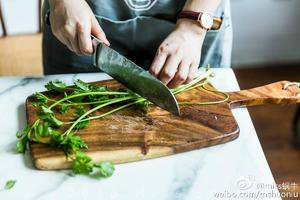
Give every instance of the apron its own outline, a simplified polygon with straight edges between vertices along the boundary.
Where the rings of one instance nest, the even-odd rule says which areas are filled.
[[[89,4],[111,44],[111,47],[145,69],[148,69],[155,55],[156,50],[162,42],[175,27],[176,19],[177,14],[181,11],[185,3],[185,0],[90,0],[85,0]],[[100,70],[93,65],[93,56],[78,56],[61,43],[56,39],[47,23],[44,23],[43,34],[43,58],[44,74],[80,73],[83,72],[100,72]],[[205,66],[209,64],[213,67],[229,67],[231,61],[232,39],[232,33],[230,13],[229,0],[222,0],[220,5],[214,16],[223,16],[224,20],[220,30],[210,30],[206,35],[202,49],[200,66]],[[45,21],[45,15],[49,9],[48,0],[45,0],[43,8],[43,15]]]

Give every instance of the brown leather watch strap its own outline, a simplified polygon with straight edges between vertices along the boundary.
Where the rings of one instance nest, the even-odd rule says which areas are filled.
[[[177,19],[185,18],[197,21],[199,21],[200,16],[204,13],[201,12],[187,11],[183,11],[181,12],[177,15]],[[213,17],[213,24],[211,28],[211,30],[219,30],[222,24],[223,18],[217,17]]]

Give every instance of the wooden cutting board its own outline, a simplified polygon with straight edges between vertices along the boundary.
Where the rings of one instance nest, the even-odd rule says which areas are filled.
[[[150,107],[145,111],[140,110],[135,107],[131,107],[101,119],[93,120],[88,127],[78,131],[78,135],[86,142],[89,148],[84,150],[95,162],[102,161],[111,161],[115,163],[122,163],[164,156],[229,142],[237,138],[239,134],[239,128],[231,112],[231,108],[243,106],[249,106],[267,104],[279,104],[300,103],[299,95],[300,90],[297,86],[292,85],[285,89],[283,88],[287,81],[283,81],[252,89],[229,93],[230,98],[227,102],[215,105],[184,105],[180,106],[181,113],[180,117],[175,116],[155,106]],[[31,142],[29,146],[33,162],[36,168],[44,170],[69,168],[72,164],[65,156],[61,149]],[[179,102],[186,101],[196,102],[211,101],[215,101],[224,98],[222,94],[218,94],[197,88],[177,95],[176,97]],[[33,98],[31,95],[26,102],[27,123],[32,124],[36,119],[36,108],[31,105]],[[115,81],[103,81],[95,83],[99,85],[105,85],[111,88],[117,88],[122,86]],[[59,119],[67,121],[70,116],[58,116]],[[209,88],[214,88],[210,84]]]

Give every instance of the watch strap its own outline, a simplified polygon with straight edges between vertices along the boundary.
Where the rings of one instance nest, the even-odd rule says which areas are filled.
[[[202,12],[186,11],[182,11],[177,15],[177,19],[181,19],[184,18],[193,20],[198,21],[200,20],[202,14],[203,14]],[[221,17],[213,17],[213,24],[210,30],[219,30],[222,24],[223,20],[223,18]]]

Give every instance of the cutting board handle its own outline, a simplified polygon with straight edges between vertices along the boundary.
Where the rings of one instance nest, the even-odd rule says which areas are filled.
[[[243,90],[235,92],[229,92],[230,98],[229,102],[232,108],[236,108],[234,107],[252,106],[268,104],[291,104],[300,103],[300,84],[295,82],[283,81],[278,82],[263,86],[254,88],[253,89]]]

